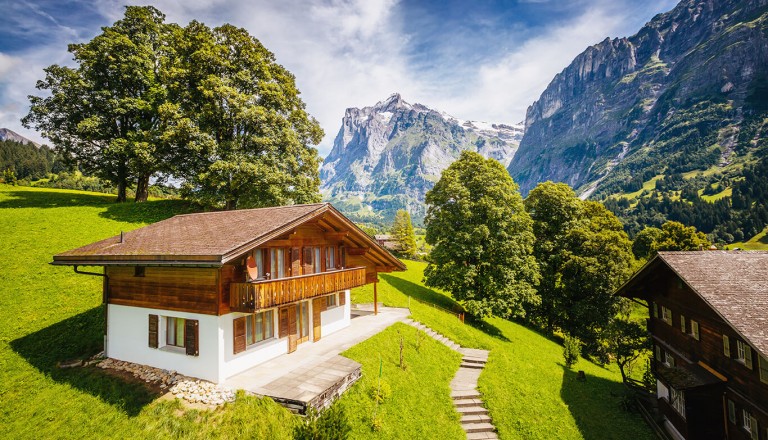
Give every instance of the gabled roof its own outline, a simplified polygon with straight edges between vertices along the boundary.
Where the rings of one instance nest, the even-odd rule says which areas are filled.
[[[623,296],[634,296],[641,287],[643,281],[651,277],[659,265],[665,265],[673,271],[738,333],[763,355],[768,355],[768,251],[662,251],[641,269],[626,283],[616,293]]]
[[[366,258],[370,257],[377,266],[389,266],[396,270],[405,270],[405,266],[328,203],[311,204],[178,215],[142,228],[55,255],[53,265],[157,264],[162,265],[221,265],[266,242],[291,232],[295,228],[307,222],[323,220],[331,233],[350,231],[343,239],[354,247],[367,248]]]

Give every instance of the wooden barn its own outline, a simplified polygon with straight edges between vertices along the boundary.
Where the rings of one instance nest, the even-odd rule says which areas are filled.
[[[106,305],[105,354],[112,358],[177,371],[182,374],[218,382],[275,357],[295,351],[299,344],[315,342],[350,324],[350,288],[377,282],[378,273],[405,270],[404,265],[329,204],[315,204],[180,215],[151,225],[53,256],[53,265],[72,265],[79,274],[81,266],[103,266],[103,271],[89,274],[103,276],[103,300]]]
[[[618,294],[645,301],[649,307],[648,329],[652,338],[654,354],[653,370],[657,380],[657,398],[667,429],[674,437],[684,439],[739,439],[768,440],[768,252],[750,251],[695,251],[691,252],[660,252],[619,289]]]

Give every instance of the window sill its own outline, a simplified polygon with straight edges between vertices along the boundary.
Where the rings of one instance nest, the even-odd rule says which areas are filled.
[[[172,353],[182,354],[186,355],[186,351],[185,347],[182,347],[167,345],[164,346],[159,348],[160,351]]]

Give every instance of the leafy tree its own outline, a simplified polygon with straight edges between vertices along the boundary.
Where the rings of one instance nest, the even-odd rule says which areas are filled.
[[[169,142],[168,128],[175,126],[182,117],[174,104],[169,102],[164,75],[169,59],[173,57],[173,47],[168,41],[170,27],[164,23],[165,16],[155,8],[128,6],[123,18],[87,43],[68,45],[78,67],[72,68],[54,65],[45,69],[45,79],[37,82],[37,89],[50,91],[49,97],[30,96],[31,105],[29,114],[23,119],[24,127],[39,129],[52,142],[68,163],[114,183],[118,189],[118,201],[126,201],[126,190],[131,180],[136,181],[136,201],[146,200],[150,177],[158,171],[171,171],[170,163],[176,143]]]
[[[200,131],[212,142],[211,151],[205,149],[182,166],[179,172],[187,181],[183,188],[185,196],[205,205],[230,209],[297,203],[319,202],[319,156],[314,146],[322,140],[323,132],[316,120],[308,115],[292,74],[275,62],[275,56],[245,30],[228,25],[212,29],[194,20],[184,29],[180,38],[180,79],[175,83],[184,84],[180,92],[185,114],[191,115]]]
[[[407,210],[398,210],[395,217],[392,228],[392,233],[399,246],[399,253],[405,257],[411,257],[415,256],[417,249],[415,234],[410,215]]]
[[[648,227],[639,232],[635,238],[632,249],[635,256],[639,259],[648,259],[656,254],[657,251],[673,251],[696,250],[708,248],[711,244],[704,233],[697,231],[695,227],[691,226],[686,226],[681,223],[673,221],[667,221],[660,228]]]
[[[568,256],[563,250],[563,244],[566,236],[581,217],[581,204],[575,193],[567,184],[548,181],[537,185],[524,201],[526,210],[533,220],[533,231],[536,238],[534,245],[534,255],[540,268],[541,278],[538,287],[540,303],[526,305],[530,318],[542,321],[549,332],[553,331],[555,324],[563,320],[558,317],[564,313],[561,290],[561,275],[562,267]]]
[[[655,254],[660,240],[663,233],[661,229],[654,227],[646,227],[637,234],[633,243],[632,250],[636,258],[642,260],[646,260]]]
[[[613,293],[631,275],[635,262],[631,249],[632,244],[618,219],[600,203],[591,201],[582,202],[582,219],[567,233],[563,244],[566,257],[561,272],[562,311],[564,318],[560,328],[585,342],[587,351],[595,351],[602,332],[619,310],[619,300]]]
[[[626,319],[614,318],[611,322],[603,338],[606,341],[608,354],[613,357],[618,366],[624,382],[626,382],[628,376],[632,369],[633,365],[644,353],[649,347],[649,342],[646,327],[637,322]]]
[[[433,246],[425,273],[425,284],[449,291],[456,300],[461,301],[469,312],[477,316],[496,315],[506,317],[524,315],[523,303],[536,304],[537,297],[534,287],[539,278],[538,267],[532,254],[534,238],[531,219],[525,210],[516,184],[498,161],[484,158],[476,153],[466,151],[445,170],[433,189],[426,194],[427,214],[425,219],[427,243]]]

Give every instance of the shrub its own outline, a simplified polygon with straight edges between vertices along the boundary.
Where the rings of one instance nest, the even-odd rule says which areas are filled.
[[[563,353],[565,364],[568,368],[573,367],[578,361],[579,357],[581,354],[581,341],[577,338],[566,334],[564,338],[563,345]]]
[[[370,389],[369,393],[372,399],[377,403],[382,403],[390,397],[391,397],[392,391],[390,386],[387,381],[381,379],[379,383],[372,386]]]
[[[301,440],[328,440],[347,439],[351,430],[350,425],[343,407],[339,405],[333,405],[319,415],[314,408],[310,408],[302,423],[298,424],[294,429],[294,439]]]

